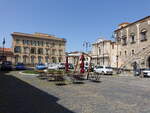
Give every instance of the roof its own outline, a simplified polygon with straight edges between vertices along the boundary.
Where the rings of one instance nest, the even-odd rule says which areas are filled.
[[[99,40],[97,41],[91,45],[94,45],[99,44],[105,42],[103,43],[110,42],[111,43],[113,41],[109,40]]]
[[[67,42],[66,41],[64,38],[58,38],[52,35],[47,34],[43,33],[37,33],[37,32],[33,34],[30,34],[18,32],[14,32],[10,35],[14,36],[18,36],[27,37],[38,38],[45,39],[49,39],[61,41]]]
[[[4,48],[4,52],[12,52],[12,49],[10,48]],[[0,48],[0,51],[3,51],[3,48]]]
[[[122,29],[130,26],[136,23],[141,22],[146,19],[150,18],[150,16],[146,16],[146,17],[136,21],[129,24],[124,27],[121,28],[114,31],[116,32]]]
[[[8,56],[12,56],[13,54],[12,49],[10,48],[4,48],[4,54]],[[0,55],[3,54],[3,48],[0,48]]]

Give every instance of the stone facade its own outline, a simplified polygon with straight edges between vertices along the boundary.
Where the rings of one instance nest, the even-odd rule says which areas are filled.
[[[92,49],[91,53],[92,59],[92,63],[96,65],[102,65],[114,67],[117,67],[118,63],[117,58],[117,53],[116,55],[117,51],[117,47],[116,43],[111,41],[111,40],[98,39],[95,43],[92,44]]]
[[[22,62],[25,64],[29,64],[46,63],[53,63],[64,62],[65,60],[65,49],[66,41],[65,39],[57,38],[57,37],[46,34],[40,33],[30,34],[14,32],[15,33],[12,33],[13,42],[12,43],[12,47],[14,55],[14,58],[13,63]]]
[[[119,28],[116,31],[115,29],[116,42],[118,46],[118,50],[117,52],[120,65],[121,68],[126,68],[131,69],[133,68],[133,64],[136,62],[140,68],[150,68],[150,16],[149,16],[142,19],[132,23],[126,23],[120,24]]]

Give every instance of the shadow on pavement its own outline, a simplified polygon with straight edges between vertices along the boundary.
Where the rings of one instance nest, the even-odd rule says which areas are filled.
[[[43,91],[38,89],[23,81],[13,76],[7,74],[3,72],[0,72],[0,113],[73,113],[73,112],[58,104],[57,101],[60,99],[58,98],[53,96]]]

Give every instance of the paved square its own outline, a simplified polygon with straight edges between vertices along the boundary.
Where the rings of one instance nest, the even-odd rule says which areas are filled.
[[[150,79],[134,77],[110,77],[106,76],[101,78],[101,82],[99,83],[88,81],[84,81],[84,84],[71,84],[63,86],[57,86],[46,80],[41,80],[36,77],[32,77],[20,75],[16,72],[12,72],[4,75],[6,77],[8,76],[5,81],[2,85],[6,85],[4,89],[6,94],[5,98],[11,94],[11,98],[10,96],[9,99],[3,99],[9,101],[10,101],[12,107],[10,107],[10,104],[0,102],[0,111],[4,113],[9,113],[6,109],[9,108],[20,113],[150,113]],[[1,76],[0,82],[2,82],[2,74]],[[7,90],[10,90],[9,94],[7,94]],[[14,78],[18,80],[13,81]],[[1,94],[0,98],[3,98]],[[16,113],[15,111],[11,113]]]

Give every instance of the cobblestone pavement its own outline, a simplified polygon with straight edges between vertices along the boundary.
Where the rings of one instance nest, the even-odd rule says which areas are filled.
[[[85,80],[83,84],[72,84],[61,86],[57,86],[52,83],[53,82],[49,82],[46,80],[40,80],[39,78],[20,75],[16,72],[7,73],[20,80],[25,82],[26,84],[30,84],[31,86],[36,88],[43,92],[46,92],[46,95],[42,94],[44,93],[40,93],[40,95],[33,94],[32,98],[29,99],[30,105],[34,104],[35,109],[39,109],[37,111],[29,107],[26,108],[28,112],[17,112],[20,113],[150,113],[150,78],[141,78],[130,76],[124,76],[120,77],[116,76],[114,77],[106,76],[101,78],[101,82],[94,82]],[[39,102],[33,99],[38,99],[34,96],[39,96],[42,105],[43,103],[50,108],[49,110],[46,106],[44,112],[41,104],[39,107]],[[26,102],[26,103],[22,105],[29,104],[25,100],[25,98],[21,98],[21,94],[18,101],[23,103]],[[29,92],[24,91],[27,89],[22,89],[27,96],[30,96],[27,94],[33,92],[29,90],[27,91]],[[57,99],[53,99],[44,97],[47,96],[50,95]],[[16,93],[14,89],[14,94],[13,94],[16,100],[19,98],[15,96]],[[52,106],[50,101],[53,101],[53,104],[58,104],[54,106]],[[14,86],[17,87],[22,87],[18,85],[19,86]],[[32,110],[29,112],[30,108]],[[17,106],[20,107],[22,106]],[[4,113],[6,112],[1,112]]]

